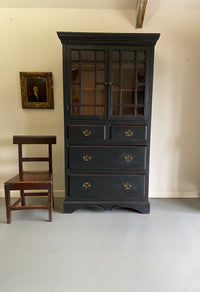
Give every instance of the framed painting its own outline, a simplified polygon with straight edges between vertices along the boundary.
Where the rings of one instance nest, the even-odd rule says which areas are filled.
[[[54,107],[53,90],[53,84],[52,73],[50,72],[20,72],[21,95],[22,103],[22,108],[41,109],[53,109]]]

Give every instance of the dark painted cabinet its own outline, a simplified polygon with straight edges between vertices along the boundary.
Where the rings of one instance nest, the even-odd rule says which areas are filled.
[[[134,209],[144,213],[149,213],[150,209],[148,198],[149,164],[150,133],[153,71],[154,47],[160,34],[126,34],[94,33],[79,33],[57,32],[63,46],[63,74],[64,96],[65,144],[65,186],[66,194],[64,204],[64,212],[70,213],[77,209],[84,207],[96,207],[109,208],[124,207]]]

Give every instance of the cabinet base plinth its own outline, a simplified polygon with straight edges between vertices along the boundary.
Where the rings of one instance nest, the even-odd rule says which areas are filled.
[[[79,209],[86,208],[99,208],[105,210],[110,210],[118,208],[125,208],[133,210],[143,214],[149,214],[150,212],[150,203],[148,202],[123,202],[100,202],[102,201],[96,202],[86,202],[68,201],[64,201],[63,208],[64,213],[66,213],[70,214]]]

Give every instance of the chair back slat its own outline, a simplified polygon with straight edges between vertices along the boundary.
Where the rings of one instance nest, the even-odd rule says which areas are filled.
[[[22,156],[22,161],[24,162],[39,161],[48,161],[51,159],[48,157],[25,157],[23,158]]]

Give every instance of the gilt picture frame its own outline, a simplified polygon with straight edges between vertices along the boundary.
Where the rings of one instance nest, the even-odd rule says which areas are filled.
[[[20,72],[21,97],[22,103],[22,108],[37,109],[52,109],[54,108],[53,87],[53,83],[52,72]]]

